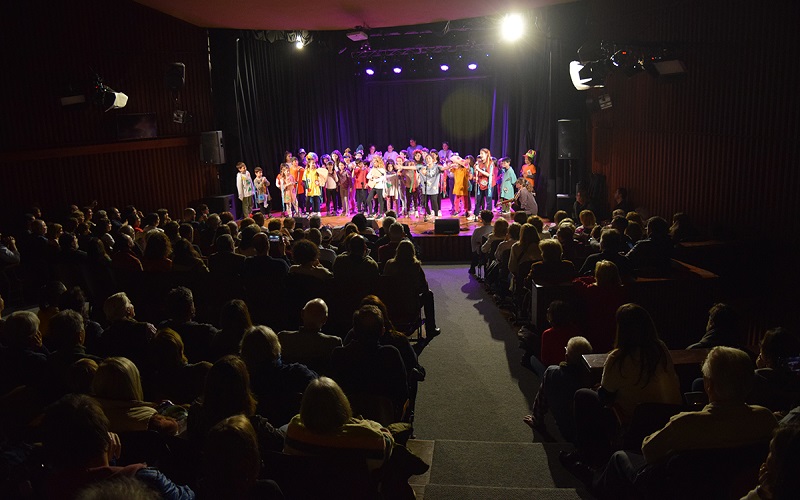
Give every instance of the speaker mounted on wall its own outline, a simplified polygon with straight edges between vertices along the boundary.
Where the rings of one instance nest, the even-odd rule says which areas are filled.
[[[200,153],[201,159],[204,163],[217,164],[224,164],[226,161],[225,154],[222,131],[210,131],[208,132],[202,132],[201,136]]]
[[[584,151],[585,134],[582,128],[582,124],[580,120],[574,120],[562,119],[558,121],[558,159],[569,160],[583,159]]]
[[[185,63],[176,62],[170,64],[168,67],[165,78],[165,82],[168,89],[174,92],[178,92],[182,90],[185,84]]]

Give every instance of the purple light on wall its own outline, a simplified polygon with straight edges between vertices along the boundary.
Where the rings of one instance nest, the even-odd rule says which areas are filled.
[[[449,70],[449,66],[446,64],[442,64],[440,67],[441,71],[443,71],[445,72]]]
[[[396,74],[400,74],[402,72],[402,68],[400,67],[395,67],[394,66],[393,71]]]
[[[366,74],[370,76],[374,75],[375,72],[374,71],[372,68],[369,68],[365,70]]]
[[[471,63],[467,66],[469,70],[473,70],[477,69],[477,64],[475,63]]]

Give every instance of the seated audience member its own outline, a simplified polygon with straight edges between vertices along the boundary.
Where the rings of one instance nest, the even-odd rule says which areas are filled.
[[[91,385],[98,368],[97,362],[91,359],[83,358],[73,363],[68,369],[65,379],[65,384],[68,389],[68,393],[92,395]]]
[[[20,260],[20,253],[16,245],[16,240],[11,236],[7,236],[0,234],[0,269],[9,265],[19,264]]]
[[[436,325],[434,298],[433,293],[430,289],[420,262],[416,257],[413,245],[410,241],[404,240],[399,243],[394,257],[387,262],[384,271],[384,276],[393,276],[397,280],[407,280],[418,294],[424,309],[425,317],[426,338],[431,338],[442,333]]]
[[[319,262],[327,269],[332,269],[333,263],[335,261],[336,255],[335,251],[327,247],[323,246],[323,230],[326,230],[324,234],[327,234],[327,243],[330,244],[331,234],[332,234],[330,228],[324,228],[318,229],[314,228],[310,228],[306,235],[306,239],[318,246],[319,254]]]
[[[72,364],[80,359],[90,359],[99,363],[102,359],[87,353],[84,346],[85,332],[84,321],[80,314],[71,310],[67,310],[57,313],[51,320],[51,343],[54,350],[47,358],[47,390],[52,401],[70,392],[66,382],[68,373]]]
[[[746,495],[742,500],[758,500],[767,498],[775,500],[792,500],[800,489],[800,424],[784,425],[781,421],[781,426],[776,429],[769,447],[769,453],[765,462],[761,465],[759,473],[758,486]]]
[[[575,238],[585,243],[588,242],[592,231],[597,224],[595,214],[590,210],[582,210],[579,215],[579,219],[582,224],[575,229]]]
[[[46,347],[49,343],[49,322],[52,317],[59,312],[59,301],[61,296],[67,290],[64,284],[58,281],[51,281],[42,288],[39,293],[39,308],[36,315],[39,319],[39,330],[42,335],[42,340]]]
[[[627,301],[627,293],[622,284],[616,265],[612,262],[606,260],[602,260],[596,263],[595,277],[579,277],[572,281],[577,297],[581,301],[585,314],[583,331],[598,353],[608,352],[611,348],[614,341],[617,322],[615,314],[618,308]]]
[[[68,394],[46,410],[42,424],[42,441],[46,461],[52,468],[45,486],[46,498],[57,500],[76,498],[79,491],[88,486],[101,484],[121,478],[132,478],[144,484],[160,498],[167,498],[175,500],[190,500],[195,498],[194,492],[187,486],[176,485],[156,469],[140,463],[122,467],[109,465],[112,461],[119,458],[124,450],[118,436],[111,431],[109,421],[96,401],[86,395]]]
[[[209,270],[199,254],[195,250],[189,240],[182,238],[178,238],[173,245],[173,254],[172,258],[173,262],[172,271],[177,272],[209,272]]]
[[[258,402],[256,412],[265,417],[274,425],[279,427],[286,424],[299,410],[301,396],[309,382],[317,378],[317,374],[310,370],[305,365],[298,363],[284,363],[281,357],[281,345],[276,334],[270,328],[263,326],[255,326],[249,329],[242,340],[241,357],[247,366],[250,377],[252,390]]]
[[[488,236],[493,230],[492,223],[493,215],[490,210],[482,210],[479,215],[480,217],[481,226],[477,227],[470,238],[471,242],[472,259],[468,274],[474,275],[476,268],[480,262],[480,256],[481,246],[483,243],[483,238]]]
[[[285,254],[281,257],[273,257],[271,253],[272,246],[266,233],[259,233],[253,237],[253,247],[258,254],[247,258],[243,266],[242,274],[247,290],[254,293],[263,292],[266,285],[275,289],[282,287],[288,274],[289,265],[285,259]],[[279,241],[274,247],[284,247],[283,243]]]
[[[499,245],[499,242],[504,241],[507,237],[509,226],[509,222],[504,218],[500,218],[494,223],[492,233],[487,238],[485,242],[481,246],[481,252],[486,255],[490,254],[494,245]]]
[[[623,216],[613,216],[608,228],[617,230],[622,236],[623,243],[621,252],[626,253],[633,247],[634,243],[631,238],[627,234],[627,229],[629,225],[629,221]]]
[[[139,272],[143,271],[143,266],[141,261],[134,250],[135,246],[132,237],[126,234],[120,234],[117,238],[117,243],[111,256],[111,265],[112,269],[122,271]]]
[[[222,420],[210,429],[204,443],[202,457],[202,471],[198,489],[198,499],[211,499],[234,498],[239,499],[282,500],[284,496],[275,481],[258,479],[261,471],[261,457],[256,432],[249,420],[243,415],[235,415]]]
[[[787,329],[779,327],[767,331],[762,338],[760,345],[760,350],[756,363],[757,369],[753,390],[747,398],[748,402],[765,406],[776,412],[787,412],[797,405],[800,394],[800,338],[793,332]]]
[[[289,269],[289,275],[301,275],[313,277],[321,280],[325,280],[333,278],[333,273],[320,263],[319,258],[320,254],[318,246],[308,239],[303,239],[295,242],[292,246],[292,257],[294,264]]]
[[[601,249],[600,253],[592,254],[587,257],[578,273],[581,276],[589,276],[593,275],[597,262],[604,260],[614,262],[624,283],[634,280],[634,267],[628,259],[619,253],[624,247],[622,236],[619,232],[613,229],[607,229],[602,232],[600,243]]]
[[[532,215],[527,218],[526,222],[535,226],[540,234],[540,241],[550,239],[551,235],[549,231],[544,229],[544,221],[537,215]]]
[[[339,337],[323,334],[321,330],[328,318],[328,307],[322,299],[317,298],[307,302],[301,312],[301,325],[299,331],[281,331],[278,335],[281,346],[283,360],[289,363],[301,363],[317,373],[328,373],[330,369],[330,356],[333,349],[342,345],[342,341]]]
[[[641,214],[635,211],[629,211],[625,216],[628,221],[629,219],[629,222],[633,222],[638,223],[644,229],[646,225],[643,218]]]
[[[635,245],[627,254],[627,258],[636,270],[647,275],[668,275],[671,270],[671,260],[673,243],[669,236],[669,228],[666,221],[660,217],[651,217],[647,224],[647,239],[638,241]]]
[[[568,215],[566,211],[562,210],[558,210],[553,217],[553,225],[548,229],[552,237],[556,237],[557,231],[563,220],[567,219]]]
[[[190,363],[196,363],[202,361],[211,361],[211,347],[213,340],[220,330],[211,325],[194,321],[196,311],[191,289],[181,286],[170,290],[165,301],[165,309],[168,319],[159,324],[159,328],[170,328],[179,334],[185,348],[185,355]]]
[[[108,297],[104,304],[104,313],[109,325],[105,330],[101,338],[101,353],[105,356],[123,356],[131,360],[138,366],[145,367],[147,363],[149,343],[156,333],[155,327],[149,323],[135,321],[135,308],[125,293],[121,292]]]
[[[43,385],[46,372],[47,360],[47,351],[42,349],[42,338],[39,328],[39,319],[34,313],[27,311],[17,311],[7,317],[3,326],[3,345],[0,349],[0,394],[5,394],[19,386],[29,386],[39,388]]]
[[[569,339],[579,336],[580,330],[575,321],[575,310],[570,304],[559,300],[555,300],[550,303],[547,310],[547,319],[550,327],[542,333],[541,342],[541,349],[539,359],[545,368],[552,365],[556,365],[563,361],[564,350],[567,346]]]
[[[635,407],[641,403],[651,403],[682,404],[679,381],[666,345],[660,340],[654,324],[648,312],[640,306],[626,303],[617,310],[617,336],[614,350],[609,354],[604,367],[600,386],[597,390],[581,389],[576,392],[574,400],[575,436],[576,452],[561,452],[559,459],[568,468],[572,468],[579,462],[594,464],[605,463],[612,451],[612,440],[622,426],[629,424]]]
[[[661,464],[671,456],[684,451],[741,447],[767,441],[778,425],[776,419],[767,408],[745,404],[745,397],[752,385],[753,371],[751,360],[744,351],[728,347],[715,347],[709,353],[702,367],[704,386],[710,402],[700,411],[685,412],[674,415],[663,428],[643,439],[641,454],[624,451],[618,451],[611,457],[596,484],[597,488],[606,497],[623,498],[630,494],[636,495],[648,475],[638,474],[646,468]]]
[[[246,257],[235,252],[235,245],[232,235],[226,234],[217,237],[215,246],[216,251],[208,256],[208,265],[210,272],[232,277],[241,275]]]
[[[226,418],[240,414],[246,416],[256,431],[259,449],[263,453],[267,451],[282,451],[284,443],[284,434],[273,426],[266,418],[255,413],[257,402],[251,390],[249,375],[244,361],[236,356],[225,356],[214,364],[208,373],[203,394],[190,408],[188,419],[188,433],[189,439],[202,444],[211,428]]]
[[[389,498],[415,498],[408,484],[409,475],[424,473],[428,469],[427,465],[401,445],[396,443],[390,432],[375,421],[354,417],[348,398],[335,381],[325,376],[311,382],[303,395],[300,413],[293,418],[288,427],[284,453],[295,455],[358,458],[364,458],[369,471],[379,471],[383,491],[391,492]]]
[[[700,238],[698,229],[693,224],[688,214],[681,212],[673,214],[672,225],[669,229],[669,235],[674,245],[675,243],[685,242],[698,241]]]
[[[518,242],[522,226],[521,224],[514,222],[509,225],[506,238],[500,243],[498,245],[495,252],[494,258],[499,261],[503,259],[503,254],[509,252],[514,243]],[[505,258],[506,264],[510,255],[508,254]]]
[[[378,266],[377,262],[368,255],[367,244],[367,240],[361,235],[353,235],[347,242],[347,251],[337,256],[333,266],[333,271],[335,278],[343,283],[347,283],[353,289],[357,290],[361,296],[368,294],[374,287],[377,281],[379,274]]]
[[[708,349],[718,346],[725,346],[737,348],[741,348],[741,341],[739,329],[739,319],[737,314],[733,307],[727,304],[721,303],[715,303],[710,310],[705,333],[699,341],[687,347],[687,349]]]
[[[253,237],[262,232],[252,219],[243,219],[240,234],[241,237],[237,249],[237,253],[249,257],[257,255],[257,251],[253,248]],[[249,224],[245,223],[249,220]]]
[[[600,244],[600,239],[604,228],[600,225],[595,225],[592,229],[590,237],[587,243],[590,252],[597,253],[601,251]]]
[[[92,390],[98,402],[109,421],[109,427],[112,432],[128,432],[152,430],[161,433],[171,435],[177,434],[179,427],[177,422],[172,418],[160,415],[156,409],[155,404],[144,401],[140,372],[130,359],[122,357],[110,357],[99,363],[98,368],[92,382]]]
[[[528,262],[535,262],[542,259],[542,255],[539,246],[539,233],[533,225],[527,223],[522,226],[520,234],[520,240],[511,247],[508,269],[520,287],[527,276],[518,276],[521,264]]]
[[[380,339],[384,333],[384,320],[379,308],[372,306],[363,306],[353,314],[353,340],[345,346],[335,348],[331,355],[331,365],[334,378],[339,381],[349,395],[367,395],[387,398],[392,402],[396,422],[402,420],[405,406],[408,399],[408,386],[406,382],[406,372],[400,353],[394,346],[380,345]]]
[[[215,361],[227,355],[238,355],[240,350],[240,343],[246,331],[253,326],[249,310],[245,302],[239,299],[234,299],[224,304],[220,313],[220,331],[214,336],[211,346],[211,361]]]
[[[575,226],[570,222],[562,222],[557,228],[555,237],[562,247],[563,256],[564,260],[568,260],[574,263],[575,265],[583,263],[587,252],[586,247],[574,239]]]
[[[576,274],[575,268],[572,262],[568,260],[562,260],[563,252],[561,245],[557,240],[553,239],[539,241],[539,246],[542,257],[542,261],[533,263],[528,277],[528,281],[532,281],[538,285],[554,285],[571,282],[575,278]]]
[[[573,416],[573,402],[575,393],[578,389],[592,387],[592,377],[582,358],[583,354],[592,354],[592,345],[583,337],[577,336],[569,339],[566,345],[564,360],[557,364],[549,365],[541,377],[541,382],[532,407],[532,413],[522,420],[533,429],[541,432],[546,430],[544,419],[547,412],[551,412],[563,438],[568,441],[574,441],[575,424]]]
[[[145,246],[142,261],[144,271],[149,272],[169,272],[172,268],[172,261],[169,257],[172,253],[171,243],[166,234],[161,229],[152,229],[146,232]]]
[[[634,245],[639,241],[643,239],[644,235],[644,230],[642,225],[634,221],[628,220],[628,225],[624,232],[624,234],[630,241]]]
[[[387,234],[387,240],[385,244],[379,246],[378,251],[379,262],[385,265],[386,262],[395,257],[396,251],[398,246],[406,237],[403,227],[400,223],[395,222],[388,227]]]
[[[178,405],[191,404],[202,392],[206,376],[212,364],[204,360],[190,365],[184,353],[184,345],[180,335],[170,328],[161,328],[151,343],[151,369],[145,378],[145,393],[150,401],[156,401],[168,400]]]

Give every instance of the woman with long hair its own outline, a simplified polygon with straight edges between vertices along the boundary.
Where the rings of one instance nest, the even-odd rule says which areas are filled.
[[[220,332],[213,338],[211,347],[212,355],[212,360],[216,360],[226,355],[238,355],[240,347],[241,340],[246,330],[253,326],[249,310],[245,302],[239,299],[233,299],[223,305],[220,314]]]
[[[475,214],[484,209],[492,210],[492,205],[493,191],[497,176],[495,163],[492,158],[491,151],[487,148],[480,149],[479,157],[474,165],[475,173],[475,179],[477,184],[476,193]]]
[[[439,201],[440,199],[440,192],[441,168],[437,162],[438,158],[435,152],[427,154],[425,161],[425,165],[420,168],[419,172],[422,179],[420,185],[422,192],[422,205],[425,210],[425,221],[432,217],[441,217],[441,213]]]
[[[424,308],[427,339],[439,334],[440,330],[436,325],[434,298],[433,293],[430,289],[420,262],[416,257],[415,248],[411,241],[404,239],[398,244],[394,258],[388,260],[384,270],[384,276],[395,276],[397,280],[410,281],[414,289],[418,293]]]
[[[561,454],[561,460],[568,467],[579,461],[586,461],[597,464],[605,462],[613,451],[611,443],[621,428],[630,423],[635,407],[642,403],[659,403],[680,405],[682,401],[679,381],[668,348],[660,339],[652,319],[648,312],[639,305],[630,303],[620,306],[616,313],[617,332],[614,348],[609,354],[605,363],[600,386],[596,391],[592,389],[581,389],[575,394],[574,407],[576,430],[575,452]]]

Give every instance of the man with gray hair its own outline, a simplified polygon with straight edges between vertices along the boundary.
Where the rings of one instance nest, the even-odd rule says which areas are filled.
[[[142,371],[148,359],[149,344],[155,335],[156,329],[153,324],[136,321],[134,306],[124,292],[119,292],[107,298],[103,307],[106,319],[111,324],[105,329],[101,339],[101,349],[106,357],[114,356],[127,357]]]
[[[668,458],[677,453],[694,450],[730,449],[769,441],[773,431],[779,424],[771,411],[764,407],[746,404],[745,399],[753,383],[754,371],[750,357],[743,351],[734,348],[718,346],[710,351],[702,366],[704,388],[710,402],[701,411],[683,412],[673,416],[663,428],[644,438],[642,445],[642,454],[620,451],[614,453],[600,476],[594,483],[596,491],[603,497],[624,497],[628,494],[640,495],[647,486],[648,468],[664,463]]]
[[[301,313],[301,325],[298,331],[282,331],[277,334],[282,348],[282,359],[288,363],[302,363],[318,373],[325,374],[330,373],[330,359],[333,349],[342,345],[342,340],[338,337],[324,334],[320,331],[328,319],[328,306],[321,298],[311,299],[306,303]]]
[[[8,316],[3,326],[3,343],[5,347],[0,347],[0,394],[6,394],[20,385],[40,387],[43,383],[46,367],[46,352],[42,346],[42,336],[39,330],[39,318],[31,311],[17,311]]]

